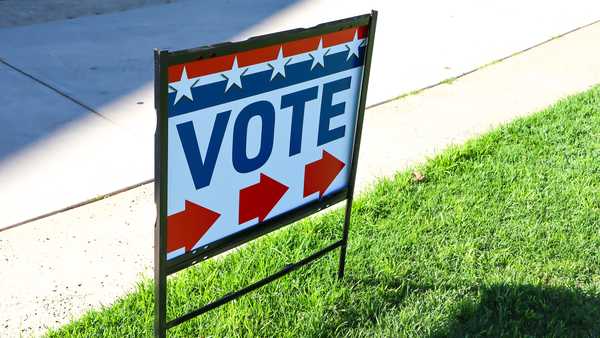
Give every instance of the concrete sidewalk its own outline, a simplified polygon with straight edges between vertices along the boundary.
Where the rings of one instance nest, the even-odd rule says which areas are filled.
[[[583,0],[545,2],[543,11],[537,3],[509,0],[493,3],[460,0],[441,2],[432,0],[408,3],[384,0],[362,1],[345,1],[343,6],[324,0],[282,0],[205,2],[180,0],[173,3],[148,6],[120,12],[0,29],[0,88],[0,105],[3,109],[0,119],[0,203],[4,208],[0,228],[8,226],[152,179],[153,137],[155,114],[153,107],[153,70],[152,49],[156,47],[176,49],[223,41],[244,39],[254,35],[314,24],[368,12],[374,7],[380,11],[369,94],[369,104],[374,104],[464,73],[600,18],[600,2]],[[91,8],[87,0],[77,5],[74,13],[87,14]],[[158,0],[126,0],[122,6],[163,2]],[[113,0],[104,3],[108,10],[120,9]],[[0,1],[0,7],[16,3]]]
[[[0,269],[10,272],[10,278],[0,279],[0,330],[8,336],[40,334],[48,327],[55,327],[81,315],[85,310],[113,302],[117,297],[131,290],[142,276],[148,276],[152,265],[154,209],[153,186],[149,184],[97,202],[0,233]],[[584,90],[600,81],[600,24],[595,24],[495,64],[484,68],[451,83],[434,87],[419,94],[394,101],[367,110],[358,173],[358,187],[362,190],[378,177],[388,175],[409,165],[422,161],[452,143],[459,143],[496,125],[538,110],[565,96]]]
[[[0,27],[9,27],[36,24],[52,21],[72,19],[84,16],[99,15],[122,11],[154,5],[174,2],[175,0],[105,0],[101,1],[93,0],[54,0],[50,1],[28,0],[1,0],[0,9]]]

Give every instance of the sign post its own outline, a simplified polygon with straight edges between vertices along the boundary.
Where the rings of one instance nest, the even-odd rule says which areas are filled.
[[[343,278],[357,164],[375,31],[377,12],[324,24],[306,29],[299,29],[252,38],[244,41],[172,52],[155,50],[155,104],[157,112],[157,127],[155,137],[155,196],[157,207],[157,221],[155,227],[155,335],[164,338],[168,329],[237,298],[311,262],[335,249],[340,248],[338,277]],[[341,239],[297,262],[292,263],[270,276],[180,317],[168,320],[166,315],[167,293],[167,276],[296,221],[346,199],[346,211]]]

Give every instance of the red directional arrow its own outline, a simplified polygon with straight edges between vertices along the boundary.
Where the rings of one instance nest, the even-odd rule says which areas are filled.
[[[191,251],[193,247],[215,222],[220,216],[220,214],[189,201],[185,200],[185,210],[167,217],[167,253],[185,246],[186,252]]]
[[[266,175],[261,173],[259,183],[252,185],[240,190],[239,201],[239,225],[258,217],[260,222],[262,222],[287,191],[289,187],[280,183]]]
[[[304,198],[318,191],[320,199],[327,189],[340,172],[345,167],[345,163],[341,161],[327,151],[323,150],[321,159],[310,163],[305,166],[304,183]]]

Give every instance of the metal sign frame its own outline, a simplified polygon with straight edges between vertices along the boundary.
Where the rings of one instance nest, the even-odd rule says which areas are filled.
[[[345,260],[361,136],[377,18],[377,10],[368,14],[322,24],[306,29],[296,29],[255,37],[239,42],[232,42],[172,52],[158,49],[154,50],[155,64],[155,106],[157,113],[157,126],[155,136],[155,201],[157,209],[157,217],[155,225],[154,248],[155,314],[154,332],[157,337],[166,337],[166,330],[235,299],[291,272],[313,261],[335,249],[340,247],[338,278],[343,278],[345,267]],[[369,26],[367,43],[356,121],[356,125],[351,153],[351,164],[349,180],[347,188],[328,196],[269,219],[261,223],[225,237],[213,243],[199,248],[168,261],[166,259],[167,200],[168,94],[168,66],[235,53],[314,36],[331,33],[358,26]],[[219,299],[177,318],[168,321],[166,317],[167,297],[167,276],[205,260],[329,207],[346,199],[344,223],[341,239],[297,262],[288,264],[281,270],[240,290],[230,293]]]

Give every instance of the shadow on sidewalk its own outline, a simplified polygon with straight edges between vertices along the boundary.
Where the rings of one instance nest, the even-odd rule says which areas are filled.
[[[0,0],[0,12],[10,9],[31,16],[31,5],[38,12],[47,9],[46,16],[57,20],[62,14],[80,16],[72,20],[51,21],[36,25],[0,28],[0,57],[6,64],[0,63],[0,90],[5,95],[0,95],[0,163],[0,170],[11,157],[27,150],[39,148],[48,140],[61,135],[69,124],[90,117],[92,109],[99,115],[127,128],[131,132],[138,132],[146,126],[142,134],[148,147],[152,146],[155,110],[152,101],[154,70],[154,47],[174,50],[239,39],[246,31],[263,23],[270,18],[296,4],[299,0],[266,0],[259,3],[238,1],[220,1],[212,2],[173,0],[106,1],[101,4],[90,0],[81,1],[75,8],[67,9],[60,5],[74,0],[50,1],[46,4]],[[96,11],[109,14],[85,16]],[[120,12],[116,10],[134,8]]]

